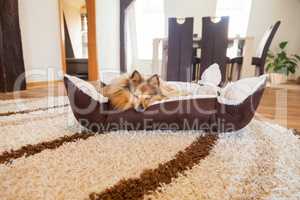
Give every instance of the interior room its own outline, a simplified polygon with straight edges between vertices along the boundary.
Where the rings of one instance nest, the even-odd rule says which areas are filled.
[[[64,61],[62,61],[66,63],[66,70],[68,74],[77,76],[83,79],[87,80],[88,78],[88,24],[86,1],[73,1],[63,0],[61,4],[63,6],[61,7],[63,14],[63,25],[64,41],[63,45],[65,46],[65,56]]]
[[[35,200],[44,199],[138,200],[227,199],[300,199],[300,22],[300,0],[292,0],[138,0],[0,0],[0,200],[27,199]]]

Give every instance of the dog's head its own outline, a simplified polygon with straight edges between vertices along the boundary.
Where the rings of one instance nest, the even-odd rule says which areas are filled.
[[[134,106],[135,110],[139,112],[143,112],[153,103],[160,100],[164,99],[164,95],[162,95],[162,93],[160,89],[160,80],[158,75],[153,75],[153,76],[137,85],[134,91],[133,90],[134,102]]]
[[[130,76],[128,80],[128,86],[130,91],[133,92],[137,89],[137,87],[145,81],[144,77],[143,77],[136,69]]]

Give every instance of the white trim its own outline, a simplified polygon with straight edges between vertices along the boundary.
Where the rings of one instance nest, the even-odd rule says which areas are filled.
[[[85,94],[89,96],[96,101],[98,101],[100,103],[107,103],[109,101],[107,97],[105,97],[97,91],[93,85],[86,81],[80,79],[74,76],[71,76],[66,74],[65,77],[70,81],[81,91]]]

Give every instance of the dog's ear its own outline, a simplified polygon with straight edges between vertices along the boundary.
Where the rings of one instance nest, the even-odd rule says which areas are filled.
[[[160,80],[158,75],[154,75],[148,79],[148,83],[155,86],[159,87],[160,83]]]
[[[136,70],[131,74],[130,79],[130,80],[134,82],[135,83],[141,83],[143,80],[143,78],[141,74]]]

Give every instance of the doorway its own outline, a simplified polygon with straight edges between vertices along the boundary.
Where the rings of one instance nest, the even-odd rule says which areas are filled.
[[[62,57],[63,69],[64,73],[75,76],[79,78],[87,80],[92,81],[98,80],[98,66],[97,57],[96,34],[96,11],[95,0],[59,0],[60,21],[61,33],[61,39]]]

